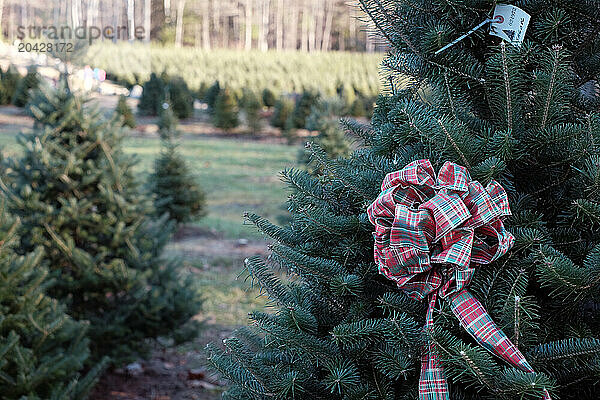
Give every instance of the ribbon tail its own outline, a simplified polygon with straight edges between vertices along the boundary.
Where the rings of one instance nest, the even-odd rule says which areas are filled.
[[[501,358],[512,365],[526,372],[533,373],[533,369],[524,356],[496,324],[480,302],[468,291],[464,290],[449,297],[452,310],[462,326],[482,347]],[[548,390],[544,389],[543,400],[551,400]]]
[[[423,347],[421,359],[421,371],[419,383],[419,400],[449,400],[449,390],[442,366],[434,344],[429,339]],[[425,332],[429,331],[433,326],[433,313],[437,298],[437,294],[435,291],[431,296],[425,326]]]

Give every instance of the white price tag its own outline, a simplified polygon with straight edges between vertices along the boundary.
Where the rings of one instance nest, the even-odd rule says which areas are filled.
[[[521,46],[530,20],[530,15],[521,9],[515,6],[506,4],[498,4],[495,8],[493,16],[493,20],[490,25],[490,34],[501,38],[513,45],[517,46]]]

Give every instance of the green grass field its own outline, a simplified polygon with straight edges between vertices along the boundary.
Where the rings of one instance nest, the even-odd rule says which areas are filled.
[[[295,164],[297,148],[283,145],[223,139],[196,139],[183,142],[180,149],[207,195],[208,207],[208,215],[196,224],[224,234],[227,239],[260,237],[253,227],[244,226],[242,216],[245,211],[253,211],[275,221],[285,217],[286,213],[285,207],[286,193],[284,185],[279,178],[279,172],[286,167]],[[126,144],[126,151],[137,155],[140,159],[139,170],[143,175],[151,170],[153,161],[159,152],[160,141],[156,139],[127,139]]]
[[[194,224],[219,233],[230,239],[244,238],[253,239],[262,237],[253,226],[243,225],[243,213],[247,211],[255,212],[275,222],[284,219],[287,213],[285,209],[286,191],[284,184],[279,180],[279,172],[286,168],[295,164],[298,148],[278,144],[211,138],[183,140],[180,150],[188,162],[191,170],[197,177],[207,196],[208,215]],[[153,167],[154,160],[160,151],[160,140],[156,138],[128,138],[125,143],[125,152],[132,154],[136,154],[140,161],[136,168],[144,181]],[[4,154],[14,154],[19,151],[13,132],[1,131],[0,136],[0,147],[4,147]]]
[[[171,75],[182,76],[193,90],[198,90],[203,84],[209,86],[217,80],[236,91],[248,88],[258,93],[267,87],[277,93],[286,92],[300,92],[305,89],[315,89],[326,95],[333,95],[339,82],[343,82],[353,87],[365,96],[376,96],[380,91],[379,67],[383,58],[383,54],[332,52],[324,53],[239,51],[221,49],[206,51],[200,49],[165,47],[157,45],[130,44],[124,43],[115,44],[103,42],[90,47],[79,62],[104,69],[120,80],[129,84],[142,83],[147,80],[151,72],[160,73],[164,71]]]

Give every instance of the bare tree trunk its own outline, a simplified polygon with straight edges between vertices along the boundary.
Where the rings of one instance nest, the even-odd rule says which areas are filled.
[[[332,0],[328,0],[326,6],[325,26],[324,28],[323,39],[321,43],[321,51],[330,51],[330,42],[332,26],[333,19],[333,15],[335,11],[334,6]]]
[[[0,0],[0,41],[3,41],[4,37],[2,27],[3,27],[2,23],[4,4],[4,0]]]
[[[14,24],[16,15],[16,5],[13,5],[9,3],[9,10],[8,27],[9,39],[11,43],[13,42],[14,38]]]
[[[149,43],[150,43],[151,24],[152,8],[151,0],[145,0],[144,3],[144,42]]]
[[[60,6],[55,6],[57,5],[53,6],[53,24],[54,26],[58,26],[60,22]]]
[[[319,28],[322,28],[322,21],[319,21],[321,14],[318,9],[319,7],[319,3],[313,0],[312,3],[310,16],[309,21],[310,21],[309,30],[309,47],[311,52],[317,50],[317,46],[318,32]],[[320,48],[320,42],[319,44],[319,50]]]
[[[277,0],[276,19],[276,43],[275,48],[276,46],[277,51],[281,51],[284,46],[284,6],[284,0]]]
[[[230,31],[231,23],[231,17],[227,15],[226,14],[223,18],[223,24],[222,28],[223,36],[223,45],[222,43],[223,48],[229,48]]]
[[[349,17],[349,36],[351,40],[351,43],[353,50],[357,51],[358,49],[357,18],[355,15],[350,14]]]
[[[79,14],[81,6],[80,1],[82,0],[72,0],[71,7],[72,5],[71,11],[71,15],[72,27],[75,28],[79,26],[80,26],[80,18]]]
[[[289,34],[286,46],[289,49],[296,50],[298,43],[298,32],[299,10],[298,6],[295,1],[296,0],[291,0],[290,7],[289,22],[290,20],[289,27]]]
[[[128,33],[128,37],[129,41],[133,41],[134,39],[135,27],[135,5],[134,0],[127,0],[127,19]]]
[[[113,42],[117,42],[118,38],[117,38],[121,21],[121,2],[117,1],[113,1],[113,12],[114,24],[113,22],[115,32],[112,33],[114,33],[113,38]]]
[[[176,23],[175,46],[178,47],[182,47],[183,43],[183,24],[185,5],[185,0],[178,0],[177,19]]]
[[[262,51],[267,51],[269,47],[268,36],[269,36],[270,26],[269,22],[270,20],[271,0],[263,0],[263,6],[262,23],[264,31],[264,38]]]
[[[202,45],[204,49],[210,49],[211,45],[210,40],[210,12],[211,8],[208,0],[204,2],[204,7],[202,11],[203,15],[202,16]]]
[[[374,52],[375,50],[375,43],[373,39],[373,33],[374,29],[373,22],[369,21],[366,32],[366,51],[370,53]]]
[[[326,11],[328,4],[328,0],[325,0],[324,2],[316,7],[315,6],[316,27],[315,25],[316,41],[315,50],[321,50],[323,46],[324,28],[324,19]]]
[[[214,1],[214,0],[211,2],[212,6],[212,13],[213,25],[213,29],[215,33],[215,43],[217,43],[216,47],[222,46],[222,37],[221,35],[220,41],[217,33],[221,33],[222,35],[221,23],[220,10],[219,5],[219,1]]]
[[[87,8],[86,25],[89,26],[96,26],[99,13],[99,0],[89,0],[87,4]]]
[[[308,51],[308,7],[305,5],[302,10],[302,17],[301,22],[302,26],[301,39],[301,50],[304,51]]]
[[[245,50],[251,50],[252,46],[252,30],[253,8],[253,0],[246,0],[245,7]]]
[[[262,9],[261,20],[259,25],[258,40],[258,48],[262,51],[268,51],[268,41],[269,22],[270,4],[270,0],[262,0],[261,9]]]

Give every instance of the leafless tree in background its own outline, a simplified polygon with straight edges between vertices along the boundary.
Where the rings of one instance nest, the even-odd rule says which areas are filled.
[[[175,45],[177,47],[183,47],[183,23],[185,6],[186,0],[178,0],[177,14],[176,16],[177,20],[176,24]]]
[[[368,28],[355,18],[360,14],[356,7],[344,0],[114,0],[67,0],[50,2],[46,0],[0,0],[0,38],[14,41],[16,29],[19,25],[45,26],[52,20],[54,25],[86,26],[128,26],[129,36],[118,38],[122,40],[135,40],[135,26],[143,26],[145,33],[144,41],[157,40],[179,46],[198,46],[206,49],[222,47],[265,50],[272,49],[281,50],[326,51],[330,50],[375,51],[381,50],[384,46],[367,34]]]

